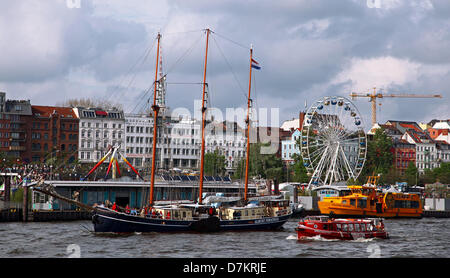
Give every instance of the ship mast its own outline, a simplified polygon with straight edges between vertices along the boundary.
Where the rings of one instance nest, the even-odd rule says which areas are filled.
[[[206,35],[207,33],[206,42],[205,62],[204,64],[203,83],[202,106],[202,120],[201,125],[202,123],[201,140],[201,154],[200,173],[199,182],[200,180],[199,187],[199,204],[202,204],[203,183],[204,169],[204,163],[205,141],[205,131],[206,111],[207,109],[205,104],[206,84],[206,73],[207,65],[208,51],[209,35],[211,31],[210,29],[206,29]]]
[[[157,51],[156,66],[155,73],[154,92],[153,105],[152,105],[154,125],[153,132],[153,137],[152,160],[151,181],[149,206],[151,207],[153,206],[154,184],[156,155],[157,132],[157,128],[158,128],[157,124],[158,114],[160,107],[157,105],[156,100],[158,80],[158,74],[159,54],[160,40],[161,36],[158,32],[157,39]]]
[[[250,60],[249,79],[248,98],[248,102],[246,124],[246,135],[247,139],[246,154],[246,159],[245,180],[245,185],[244,200],[247,201],[248,197],[247,198],[248,192],[248,185],[249,165],[250,143],[250,115],[251,103],[252,101],[250,97],[251,89],[252,66],[252,62],[253,58],[252,59],[253,52],[253,48],[251,45],[250,50]]]

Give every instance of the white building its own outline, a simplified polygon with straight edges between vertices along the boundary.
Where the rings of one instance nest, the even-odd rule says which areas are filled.
[[[294,130],[300,128],[300,119],[297,119],[293,118],[295,119],[285,121],[282,123],[281,128],[282,129],[286,131]]]
[[[125,147],[124,143],[125,125],[124,115],[122,111],[116,110],[104,110],[100,108],[91,108],[77,107],[72,109],[80,119],[79,126],[79,140],[78,157],[80,162],[87,163],[97,162],[108,152],[109,146],[121,146],[119,150],[124,154]]]
[[[194,169],[198,169],[200,164],[201,138],[201,125],[199,121],[186,118],[182,118],[181,120],[172,119],[172,122],[166,124],[168,129],[167,136],[160,139],[163,144],[163,151],[161,154],[162,159],[166,164],[170,164],[169,167]]]
[[[197,121],[186,119],[163,117],[158,125],[158,132],[156,150],[156,168],[168,170],[175,168],[186,169],[194,169],[198,167],[198,161],[200,153],[200,135],[201,137],[200,125]],[[128,161],[138,168],[146,168],[151,169],[151,165],[153,142],[153,130],[154,124],[152,116],[127,114],[125,121],[125,134],[126,156]]]
[[[423,173],[425,169],[433,169],[440,166],[437,162],[437,151],[436,142],[430,137],[425,133],[416,131],[411,129],[406,131],[403,136],[402,139],[412,144],[415,144],[416,148],[416,166],[419,172]]]
[[[127,159],[134,167],[139,168],[145,167],[146,163],[150,163],[152,155],[151,151],[153,138],[153,118],[147,115],[143,114],[138,115],[132,114],[125,114],[125,155]]]
[[[300,129],[296,129],[288,140],[282,140],[282,158],[283,162],[293,164],[294,162],[293,155],[296,154],[300,155],[300,150],[297,144],[297,140],[299,139],[301,135],[301,131]]]
[[[246,145],[247,141],[244,129],[240,128],[235,122],[221,122],[223,123],[214,122],[207,125],[205,139],[206,149],[206,153],[212,153],[217,151],[219,155],[225,156],[226,162],[226,170],[228,174],[233,174],[238,165],[239,161],[246,158]]]

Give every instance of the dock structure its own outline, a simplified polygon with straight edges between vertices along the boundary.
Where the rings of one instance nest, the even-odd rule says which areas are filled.
[[[148,182],[136,181],[46,181],[43,183],[52,185],[55,193],[65,198],[78,201],[82,206],[53,197],[49,194],[45,194],[37,188],[33,188],[32,195],[26,198],[31,200],[24,201],[22,205],[26,204],[26,210],[21,209],[7,209],[1,210],[0,218],[0,222],[21,221],[32,221],[34,222],[51,221],[87,220],[91,219],[91,212],[88,208],[94,205],[103,203],[107,200],[112,203],[116,202],[117,205],[124,207],[126,206],[138,208],[147,204],[149,190],[149,186]],[[180,201],[180,202],[192,200],[198,195],[198,182],[185,180],[180,179],[160,180],[155,182],[155,199],[157,204]],[[209,177],[204,183],[204,192],[209,194],[222,193],[228,195],[237,195],[244,190],[243,185],[239,183],[234,183],[228,179]],[[251,193],[256,193],[256,186],[252,184],[249,189]]]

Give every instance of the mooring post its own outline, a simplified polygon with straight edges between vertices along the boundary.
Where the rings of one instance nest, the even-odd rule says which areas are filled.
[[[11,176],[9,175],[5,175],[5,180],[4,197],[4,209],[10,209],[10,196],[11,180]]]
[[[279,187],[279,182],[277,178],[275,178],[274,181],[274,194],[276,195],[280,194]]]
[[[297,185],[293,185],[293,203],[296,204],[298,203],[298,194],[299,186]]]
[[[27,222],[28,220],[28,188],[27,186],[23,186],[23,206],[22,210],[23,216],[23,222]]]

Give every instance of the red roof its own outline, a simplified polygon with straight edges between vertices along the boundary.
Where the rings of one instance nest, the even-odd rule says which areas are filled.
[[[411,124],[400,123],[401,126],[407,128],[413,129],[419,132],[421,132],[423,131],[419,129],[415,126]]]
[[[44,106],[40,106],[32,105],[32,111],[33,115],[43,117],[50,117],[52,114],[56,113],[65,118],[77,118],[77,117],[72,108],[68,107],[62,107]]]

